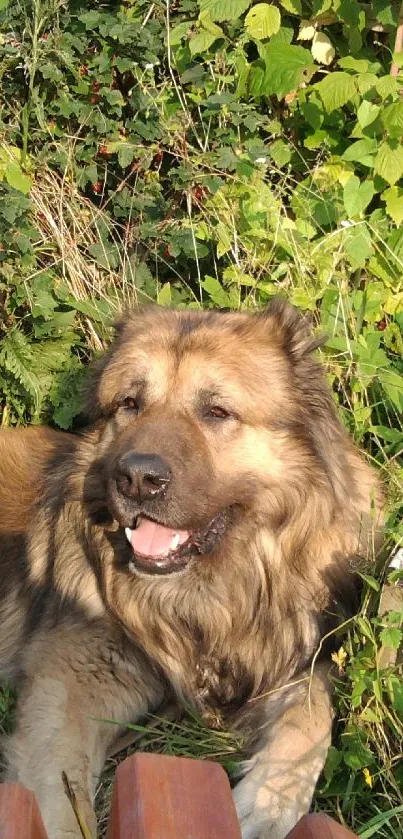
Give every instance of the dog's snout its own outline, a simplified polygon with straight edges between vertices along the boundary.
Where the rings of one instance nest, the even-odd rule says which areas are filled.
[[[141,501],[153,498],[165,491],[171,480],[171,471],[168,465],[158,454],[141,454],[134,452],[129,452],[120,459],[116,466],[116,482],[118,490],[126,497]]]

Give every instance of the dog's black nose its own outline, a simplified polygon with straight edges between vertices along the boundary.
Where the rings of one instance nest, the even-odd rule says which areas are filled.
[[[141,502],[155,497],[163,492],[169,484],[172,476],[170,468],[162,458],[155,454],[139,454],[135,452],[128,452],[117,462],[115,477],[118,490],[123,495]]]

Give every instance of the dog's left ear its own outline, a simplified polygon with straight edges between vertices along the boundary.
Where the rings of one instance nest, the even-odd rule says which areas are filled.
[[[273,324],[273,328],[279,336],[283,347],[295,360],[300,359],[309,354],[322,345],[325,340],[325,336],[316,337],[312,333],[312,322],[310,318],[301,314],[296,308],[280,297],[274,297],[262,314],[267,320]]]

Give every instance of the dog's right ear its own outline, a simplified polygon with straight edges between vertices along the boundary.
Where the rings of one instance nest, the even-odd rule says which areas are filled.
[[[128,337],[132,338],[146,327],[147,318],[161,311],[161,307],[154,303],[137,306],[133,309],[122,310],[113,323],[112,340],[108,348],[90,366],[83,392],[83,414],[93,421],[109,414],[111,406],[105,408],[100,402],[100,383],[104,373],[111,362],[113,357]]]
[[[109,363],[111,355],[111,350],[107,350],[102,356],[91,363],[88,372],[83,390],[82,405],[82,411],[85,417],[93,421],[99,419],[103,414],[102,408],[99,399],[99,384],[103,373]]]
[[[112,331],[112,341],[108,348],[97,358],[90,365],[83,390],[82,407],[84,416],[93,421],[101,418],[104,414],[99,397],[99,385],[103,374],[110,362],[113,354],[118,346],[123,340],[125,329],[130,318],[127,313],[120,313],[113,324]]]
[[[302,315],[296,308],[286,301],[278,296],[275,296],[262,314],[268,321],[272,323],[277,332],[284,348],[296,362],[311,353],[325,342],[325,336],[314,336],[312,329],[312,323],[309,317]]]

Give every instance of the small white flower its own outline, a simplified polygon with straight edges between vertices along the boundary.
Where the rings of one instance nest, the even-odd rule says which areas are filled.
[[[145,69],[148,70],[149,70],[153,69],[154,65],[153,63],[148,63],[145,65]]]
[[[393,556],[392,560],[389,566],[390,570],[391,569],[403,570],[403,548],[398,548],[400,549],[397,549]]]
[[[260,157],[255,159],[255,163],[262,164],[268,163],[267,162],[267,158],[265,157]]]

